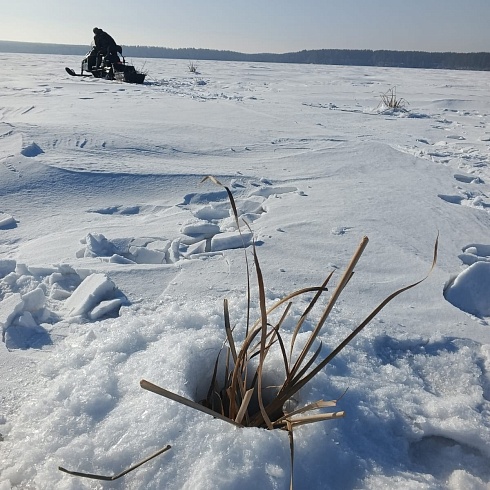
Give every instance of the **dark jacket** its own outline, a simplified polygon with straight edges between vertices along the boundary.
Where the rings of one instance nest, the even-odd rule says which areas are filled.
[[[107,33],[101,29],[94,28],[94,42],[95,46],[99,52],[103,52],[105,54],[117,54],[117,52],[123,53],[121,46],[117,45],[113,38]]]

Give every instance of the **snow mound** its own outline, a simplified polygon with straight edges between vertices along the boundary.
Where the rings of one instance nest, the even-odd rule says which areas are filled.
[[[481,318],[490,316],[490,263],[483,261],[477,261],[459,274],[449,286],[445,289],[444,296],[453,305],[464,311]]]
[[[21,150],[21,154],[26,157],[35,157],[45,152],[34,142],[29,145],[23,149]]]
[[[463,253],[459,255],[460,260],[466,265],[470,266],[476,262],[483,261],[490,262],[490,245],[475,244],[471,244],[463,249]]]
[[[444,295],[445,299],[458,308],[466,312],[479,318],[490,317],[490,246],[482,244],[470,244],[463,248],[463,253],[458,256],[467,267],[460,273],[449,280],[444,289]]]

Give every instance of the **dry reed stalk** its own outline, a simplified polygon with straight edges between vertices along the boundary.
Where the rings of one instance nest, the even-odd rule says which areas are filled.
[[[294,450],[293,429],[299,426],[344,417],[345,411],[321,412],[317,411],[336,407],[340,399],[327,401],[321,400],[289,412],[284,409],[297,393],[335,358],[370,322],[396,296],[418,285],[428,277],[435,266],[437,258],[438,238],[435,243],[431,268],[425,277],[418,281],[395,291],[381,302],[360,324],[321,361],[317,362],[322,350],[322,342],[314,351],[313,347],[338,299],[352,277],[356,266],[368,243],[368,237],[363,237],[296,360],[293,362],[293,351],[298,333],[314,307],[325,293],[333,272],[329,274],[320,286],[300,289],[291,293],[267,308],[264,281],[254,240],[252,244],[253,263],[257,281],[258,299],[260,314],[258,320],[250,327],[251,297],[250,266],[245,249],[245,259],[247,275],[247,304],[245,337],[238,349],[231,325],[228,301],[224,299],[223,310],[227,346],[223,378],[218,376],[220,351],[215,361],[206,399],[199,403],[171,392],[145,380],[140,380],[141,387],[186,406],[238,427],[262,427],[271,430],[279,428],[287,431],[289,435],[291,458],[291,489],[293,484]],[[276,343],[280,348],[284,366],[284,380],[268,404],[264,403],[264,393],[263,378],[267,356]],[[290,311],[292,299],[311,293],[315,293],[293,329],[289,351],[284,344],[280,329]],[[243,239],[236,203],[230,189],[222,184],[213,176],[203,178],[225,188],[238,230]],[[285,308],[276,326],[270,322],[270,314],[285,304]],[[119,477],[165,451],[167,447],[119,475]],[[87,474],[68,472],[89,478],[110,479],[114,478]],[[258,357],[257,364],[254,368],[250,361]],[[224,379],[223,387],[218,386],[218,379]],[[247,221],[242,222],[251,231]],[[390,95],[396,99],[396,92]]]

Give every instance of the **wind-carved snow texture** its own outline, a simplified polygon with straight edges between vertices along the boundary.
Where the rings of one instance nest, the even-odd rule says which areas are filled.
[[[463,109],[466,101],[458,100],[451,101],[434,101],[435,104],[447,102],[459,108],[450,109],[445,108],[442,113],[426,116],[433,120],[432,129],[433,140],[426,138],[417,138],[413,145],[397,146],[400,150],[435,163],[444,165],[455,164],[466,173],[473,174],[482,169],[487,169],[490,163],[489,150],[490,134],[487,127],[486,118],[489,114],[482,114],[475,110],[469,110]],[[481,121],[478,125],[468,126],[478,117]],[[479,177],[475,174],[474,179]]]
[[[444,287],[444,296],[446,300],[463,311],[482,319],[490,316],[490,246],[482,244],[470,244],[463,248],[463,253],[458,256],[466,268],[461,272],[452,276]],[[486,212],[490,212],[490,202],[486,193],[477,188],[486,182],[478,175],[454,173],[454,178],[457,183],[454,187],[456,194],[439,194],[438,197],[450,205],[461,205]]]
[[[454,186],[457,194],[439,194],[438,197],[450,204],[463,205],[483,210],[488,210],[490,207],[487,194],[478,189],[479,184],[484,184],[484,180],[478,176],[463,174],[455,174],[454,179],[459,183]]]
[[[323,345],[319,359],[344,340],[386,294],[423,275],[430,266],[433,236],[441,229],[439,262],[426,282],[392,301],[340,354],[299,393],[301,405],[341,397],[338,408],[346,411],[346,419],[300,427],[295,434],[295,489],[486,489],[490,481],[490,357],[487,301],[475,289],[487,290],[490,255],[488,197],[490,143],[488,77],[477,73],[337,66],[202,62],[201,76],[188,76],[186,60],[149,60],[149,75],[159,80],[137,87],[109,81],[64,76],[66,57],[0,54],[7,69],[1,83],[0,134],[0,330],[11,352],[0,341],[0,488],[82,489],[106,486],[59,472],[56,466],[109,475],[120,471],[168,443],[173,450],[110,485],[115,488],[146,489],[289,489],[290,453],[285,431],[239,430],[138,389],[142,377],[196,401],[202,399],[226,336],[223,326],[223,298],[229,299],[231,319],[238,339],[244,338],[248,308],[242,274],[243,250],[230,250],[238,236],[225,191],[211,184],[197,187],[203,175],[213,174],[231,187],[241,214],[252,223],[266,282],[266,302],[272,304],[292,290],[321,283],[326,272],[336,268],[331,285],[338,281],[362,233],[372,241],[318,339]],[[408,101],[407,112],[375,111],[381,93],[394,84]],[[308,300],[296,297],[281,330],[287,344]],[[267,376],[284,372],[281,351],[272,347],[267,359]],[[306,321],[296,338],[300,350],[314,323]],[[260,307],[252,297],[251,319],[260,318]],[[440,286],[454,273],[445,290],[445,302]],[[291,186],[308,190],[308,199]]]
[[[11,260],[0,260],[0,326],[3,340],[9,349],[45,348],[53,342],[50,331],[54,324],[86,323],[118,315],[120,307],[128,302],[123,292],[119,291],[108,275],[94,271],[76,269],[66,264],[62,264],[55,267],[33,267]],[[267,181],[251,184],[248,192],[245,185],[235,181],[231,186],[240,190],[242,198],[237,196],[235,203],[241,229],[240,233],[225,190],[203,193],[187,194],[177,206],[188,211],[189,219],[182,224],[180,235],[172,238],[158,237],[138,237],[108,238],[101,233],[89,233],[81,239],[82,247],[75,254],[77,259],[94,258],[109,264],[123,264],[171,265],[183,261],[218,255],[223,256],[224,251],[252,245],[253,233],[243,224],[256,222],[267,209],[267,200],[274,196],[299,191],[294,186],[275,186]],[[134,215],[148,206],[113,206],[89,211],[102,214]],[[0,225],[8,226],[15,221],[9,216],[2,218],[0,213]]]
[[[252,244],[253,236],[244,223],[252,224],[267,210],[267,200],[274,196],[295,192],[302,193],[294,186],[275,186],[268,182],[257,184],[251,184],[251,191],[243,192],[244,185],[235,181],[231,186],[241,190],[242,197],[236,197],[235,202],[241,230],[239,230],[225,190],[203,193],[194,193],[186,195],[178,206],[188,211],[189,218],[182,223],[179,237],[129,237],[108,239],[103,233],[90,233],[81,239],[82,248],[76,254],[78,258],[89,257],[96,257],[105,262],[121,264],[174,264],[182,260],[199,258],[219,254],[226,250],[247,247]],[[131,214],[138,213],[142,206],[129,207],[113,206],[113,207],[90,211],[105,214]]]
[[[444,289],[444,297],[455,306],[464,311],[479,318],[490,317],[490,245],[478,244],[469,244],[463,249],[463,253],[459,256],[466,268],[460,273],[449,280]]]

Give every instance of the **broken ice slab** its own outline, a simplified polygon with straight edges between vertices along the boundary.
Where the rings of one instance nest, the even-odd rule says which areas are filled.
[[[122,298],[116,298],[111,300],[101,301],[88,315],[91,320],[95,321],[119,308],[122,304]]]
[[[2,340],[5,341],[5,332],[8,327],[13,320],[23,309],[24,305],[24,301],[19,293],[15,293],[3,299],[0,303],[0,329],[2,333]]]
[[[139,264],[162,264],[166,262],[166,256],[165,252],[154,250],[150,250],[145,247],[138,247],[132,246],[130,248],[130,252],[135,262]]]
[[[75,316],[86,315],[96,307],[100,302],[107,300],[114,299],[115,290],[115,286],[108,276],[102,273],[94,273],[85,278],[66,301],[64,307],[66,314],[71,317]]]
[[[0,229],[7,229],[12,228],[16,226],[16,220],[10,215],[6,213],[0,212]]]
[[[237,232],[226,232],[214,236],[211,241],[211,251],[214,252],[223,250],[240,248],[249,246],[252,242],[253,234],[249,232],[243,233],[241,234]]]
[[[0,278],[2,278],[15,271],[16,265],[16,261],[12,259],[0,259]]]
[[[193,221],[182,226],[181,231],[182,234],[190,236],[201,235],[205,236],[206,238],[211,237],[216,234],[220,232],[220,227],[216,224],[201,220],[196,220],[198,221]]]

